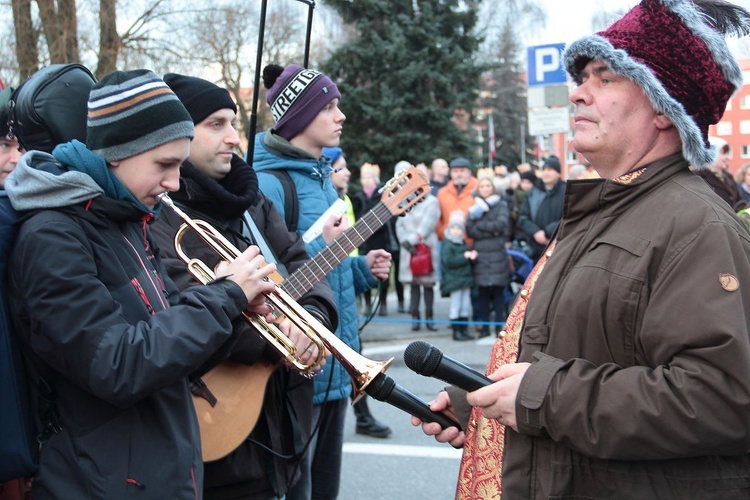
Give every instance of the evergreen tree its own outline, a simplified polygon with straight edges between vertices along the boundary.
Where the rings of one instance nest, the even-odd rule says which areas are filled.
[[[336,9],[346,24],[354,26],[358,35],[355,39],[336,50],[323,66],[323,70],[332,77],[342,92],[341,108],[347,116],[341,144],[356,176],[357,167],[365,161],[380,164],[383,179],[390,177],[396,162],[405,159],[414,163],[440,157],[471,156],[475,149],[475,141],[469,128],[482,69],[476,62],[475,54],[482,40],[475,32],[481,0],[415,0],[394,2],[390,0],[327,0],[327,4]]]
[[[524,144],[529,145],[532,139],[528,134],[526,123],[527,103],[524,75],[525,70],[521,58],[523,48],[515,31],[513,22],[508,16],[498,31],[497,38],[488,53],[487,58],[492,67],[485,75],[485,92],[479,102],[480,107],[493,115],[496,139],[496,156],[495,165],[504,164],[512,168],[521,163]],[[485,152],[489,147],[485,146]]]

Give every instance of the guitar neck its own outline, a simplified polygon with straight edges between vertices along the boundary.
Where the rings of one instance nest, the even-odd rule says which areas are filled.
[[[294,300],[298,300],[329,273],[333,268],[344,260],[348,255],[388,222],[393,215],[382,201],[357,221],[354,226],[348,229],[291,275],[281,284],[282,289],[291,296]]]

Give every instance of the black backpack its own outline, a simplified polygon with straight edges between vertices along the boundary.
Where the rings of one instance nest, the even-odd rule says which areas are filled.
[[[272,175],[278,179],[282,186],[284,197],[284,216],[287,227],[290,232],[297,232],[299,213],[299,202],[295,185],[289,173],[285,170],[276,170],[272,169],[262,171]]]
[[[20,85],[11,96],[10,111],[11,126],[20,143],[27,151],[32,149],[51,153],[56,145],[76,139],[85,143],[87,120],[87,103],[90,90],[97,81],[91,72],[82,64],[54,64],[41,69]]]
[[[0,483],[12,479],[32,476],[37,472],[39,450],[48,437],[60,429],[55,404],[54,377],[49,373],[43,373],[44,368],[14,334],[4,287],[8,258],[16,237],[18,216],[4,191],[0,191],[0,277],[3,287],[0,291],[0,399],[2,407],[0,411]],[[96,80],[87,68],[79,64],[57,64],[41,69],[16,89],[0,115],[7,114],[12,132],[26,149],[36,149],[50,153],[56,145],[75,139],[85,142],[88,93]]]

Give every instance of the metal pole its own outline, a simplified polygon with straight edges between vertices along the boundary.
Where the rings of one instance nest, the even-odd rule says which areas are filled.
[[[315,5],[315,0],[298,0],[308,4],[309,7],[308,12],[308,17],[306,33],[305,47],[304,62],[303,66],[308,69],[309,63],[310,46],[311,38],[311,34],[313,18],[313,13]]]
[[[247,132],[248,140],[247,163],[252,165],[253,161],[255,136],[257,125],[258,104],[261,75],[261,69],[265,26],[267,6],[267,0],[262,0],[259,30],[256,55],[256,67],[255,72],[249,129]]]
[[[526,144],[525,139],[526,135],[525,130],[525,124],[521,123],[520,127],[521,137],[521,163],[526,163]]]
[[[262,0],[256,58],[256,65],[253,88],[253,93],[249,126],[249,130],[247,131],[248,141],[247,162],[252,165],[253,160],[255,136],[257,129],[257,122],[259,93],[261,78],[262,57],[264,44],[264,37],[267,8],[267,0]],[[306,33],[304,62],[303,66],[307,67],[309,63],[309,58],[311,34],[313,17],[313,11],[315,4],[315,0],[296,0],[308,5],[308,17]]]

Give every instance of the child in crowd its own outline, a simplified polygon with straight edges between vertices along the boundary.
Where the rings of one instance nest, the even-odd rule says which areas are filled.
[[[441,263],[443,271],[443,279],[441,285],[441,291],[444,295],[449,294],[451,300],[449,317],[452,323],[453,339],[459,341],[474,339],[468,332],[467,322],[469,318],[471,305],[471,289],[474,285],[470,260],[474,257],[475,252],[470,251],[465,241],[465,217],[461,211],[454,211],[450,216],[449,222],[445,237],[441,246]]]

